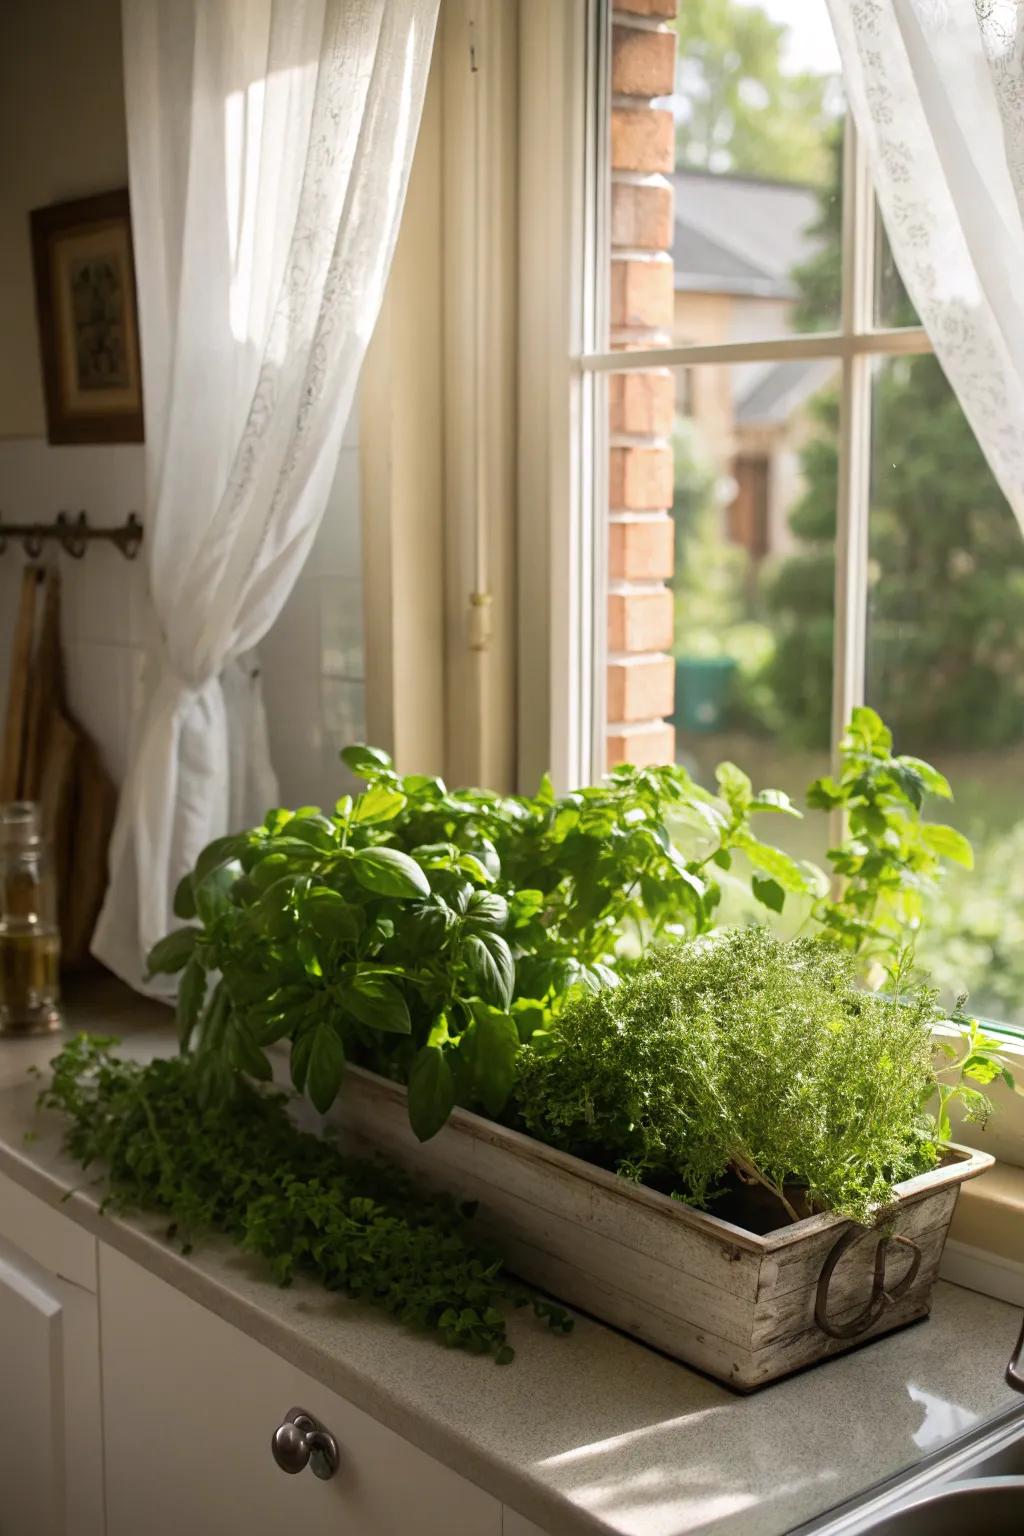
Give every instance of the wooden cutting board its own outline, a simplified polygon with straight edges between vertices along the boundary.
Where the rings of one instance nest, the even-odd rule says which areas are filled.
[[[95,745],[73,719],[66,707],[60,633],[60,578],[57,569],[26,568],[16,623],[3,752],[2,799],[30,799],[39,803],[42,829],[51,844],[56,872],[62,965],[76,967],[92,963],[88,948],[107,883],[107,854],[116,806],[116,791]],[[37,620],[40,586],[43,590],[41,618]]]
[[[5,718],[2,751],[0,755],[0,802],[19,799],[26,740],[26,721],[36,621],[37,593],[44,574],[40,567],[28,564],[23,572],[12,646],[7,706]]]

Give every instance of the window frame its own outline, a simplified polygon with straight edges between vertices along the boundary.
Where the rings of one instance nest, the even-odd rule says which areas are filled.
[[[754,342],[657,348],[625,354],[598,346],[607,312],[610,183],[610,35],[614,12],[612,0],[519,0],[519,220],[517,529],[519,665],[517,777],[521,788],[531,789],[547,767],[560,791],[593,781],[604,769],[604,681],[606,673],[606,585],[603,558],[607,527],[607,377],[614,372],[715,363],[835,358],[841,368],[832,731],[833,757],[849,711],[864,701],[867,627],[872,365],[875,359],[934,353],[924,328],[878,327],[874,315],[878,215],[864,149],[847,114],[843,166],[842,280],[839,329]],[[957,1127],[960,1136],[1024,1172],[1024,1099],[999,1082],[990,1090],[998,1112],[986,1126]],[[953,1279],[1009,1298],[965,1251]],[[1024,1083],[1024,1033],[995,1022],[1020,1085]]]
[[[845,722],[865,696],[872,433],[871,428],[872,363],[885,357],[933,354],[925,328],[876,326],[874,314],[878,223],[875,198],[863,145],[848,111],[845,121],[843,149],[840,324],[835,331],[799,333],[754,341],[657,347],[623,352],[596,344],[606,332],[598,298],[589,300],[594,322],[584,333],[584,347],[571,359],[580,395],[594,394],[594,383],[612,373],[661,368],[832,358],[840,365],[840,410],[833,652],[831,754],[835,761]],[[603,85],[585,105],[596,164],[580,171],[605,189],[611,182],[608,116],[610,53],[607,37],[615,13],[612,0],[589,0],[590,26],[606,37],[602,57]],[[584,209],[591,222],[581,243],[585,251],[609,252],[607,197],[589,198]],[[603,681],[607,661],[603,633],[590,651],[588,685],[596,718],[603,725]],[[598,492],[574,511],[589,532],[580,543],[602,544],[608,504]],[[584,779],[604,771],[601,732],[591,731],[589,760],[580,764]],[[581,273],[582,287],[601,292],[608,263],[599,257],[591,270]],[[590,447],[601,459],[601,417],[589,421]]]

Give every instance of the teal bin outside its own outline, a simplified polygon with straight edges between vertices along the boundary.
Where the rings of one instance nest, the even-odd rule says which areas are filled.
[[[737,664],[733,658],[724,656],[708,657],[682,656],[676,660],[676,685],[675,724],[681,732],[712,732],[724,729],[732,679]]]

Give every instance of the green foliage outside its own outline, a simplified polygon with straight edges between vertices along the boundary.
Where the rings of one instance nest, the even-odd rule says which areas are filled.
[[[1024,973],[1012,936],[1021,906],[1011,850],[1021,842],[1020,795],[985,791],[989,770],[982,755],[1024,747],[1024,541],[934,357],[891,358],[876,369],[873,398],[872,502],[869,557],[868,694],[906,748],[923,755],[956,756],[977,820],[961,812],[961,823],[976,841],[978,870],[970,880],[954,880],[934,905],[924,951],[948,997],[968,987],[982,1008],[997,1017],[1021,1020]],[[692,597],[705,568],[714,574],[704,612],[693,621],[680,601],[679,645],[684,654],[732,654],[738,661],[729,696],[728,730],[770,736],[787,750],[821,749],[830,735],[838,452],[838,394],[826,388],[805,407],[807,435],[800,454],[802,489],[788,516],[797,551],[754,568],[736,562],[716,517],[705,514],[703,543],[680,541],[679,584]],[[700,122],[729,133],[729,104],[747,70],[741,39],[751,27],[765,40],[774,31],[770,60],[758,55],[767,88],[756,96],[770,113],[774,100],[788,135],[795,96],[780,104],[771,83],[779,66],[781,30],[755,8],[714,0],[705,19],[701,5],[681,17],[681,39],[707,89]],[[834,325],[840,276],[841,124],[826,126],[816,104],[807,109],[803,125],[825,156],[812,177],[820,184],[818,218],[809,230],[821,243],[818,252],[793,273],[798,292],[792,323],[803,331]],[[890,326],[918,323],[884,247],[879,252],[879,319]],[[785,176],[786,167],[748,161],[744,129],[718,168]],[[682,145],[687,163],[707,163],[703,149]],[[969,753],[977,754],[977,783],[970,783]],[[691,508],[677,495],[677,517],[689,516]],[[715,133],[704,126],[696,138],[710,143]]]
[[[822,130],[829,117],[826,107],[827,81],[811,71],[789,73],[781,68],[780,45],[787,29],[755,6],[736,5],[735,0],[684,0],[676,20],[681,70],[679,93],[684,111],[677,130],[677,165],[681,167],[814,183],[827,177],[827,155],[822,148]]]
[[[743,680],[755,681],[771,651],[771,636],[766,627],[749,617],[748,563],[745,551],[721,537],[722,489],[715,468],[703,446],[692,419],[677,416],[673,432],[674,495],[673,510],[676,535],[675,630],[681,641],[679,653],[697,657],[726,656],[736,662]]]
[[[947,1004],[969,988],[971,1006],[996,1020],[1021,1022],[1024,999],[1024,820],[979,848],[975,872],[955,871],[943,886],[929,895],[917,952],[919,962],[929,972]]]
[[[930,356],[894,358],[877,368],[874,384],[868,630],[869,685],[872,702],[917,751],[995,747],[1020,742],[1024,733],[1024,542],[938,363]],[[767,723],[803,742],[827,738],[831,693],[832,620],[838,472],[838,401],[831,390],[811,403],[814,434],[801,453],[802,494],[789,519],[802,548],[767,574],[764,597],[766,616],[777,636],[777,651],[764,676],[775,706]],[[813,323],[814,269],[835,259],[828,248],[798,275],[806,296],[800,319]]]

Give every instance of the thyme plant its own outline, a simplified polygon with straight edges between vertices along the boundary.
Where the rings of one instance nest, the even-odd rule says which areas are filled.
[[[520,1053],[515,1098],[525,1128],[540,1139],[661,1187],[700,1207],[714,1200],[730,1177],[763,1187],[777,1203],[780,1222],[822,1207],[865,1223],[892,1200],[895,1183],[937,1162],[936,1125],[923,1119],[923,1104],[935,1094],[932,1029],[940,1016],[932,992],[897,980],[893,995],[868,994],[856,987],[856,958],[834,946],[808,939],[785,943],[752,927],[652,952],[618,989],[575,1001],[564,1013],[541,1049],[527,1047]]]

